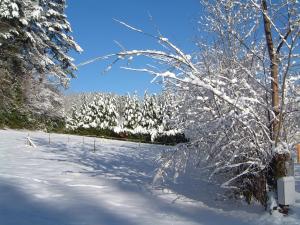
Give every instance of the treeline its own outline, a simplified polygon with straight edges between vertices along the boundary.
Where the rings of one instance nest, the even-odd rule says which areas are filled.
[[[124,96],[120,96],[111,94],[96,93],[94,94],[86,94],[67,97],[66,102],[74,102],[73,107],[66,105],[68,113],[66,124],[67,132],[78,134],[87,135],[104,136],[127,139],[144,142],[158,142],[164,144],[174,144],[187,141],[185,137],[181,131],[175,128],[172,116],[173,115],[170,101],[166,95],[150,95],[146,92],[143,99],[139,99],[136,94]]]

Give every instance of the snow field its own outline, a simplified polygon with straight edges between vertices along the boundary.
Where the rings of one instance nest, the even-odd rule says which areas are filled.
[[[126,225],[148,224],[153,225],[181,225],[203,224],[207,225],[224,224],[300,224],[300,197],[298,193],[296,204],[292,209],[290,216],[286,217],[276,214],[271,216],[257,205],[249,206],[239,202],[223,201],[217,198],[213,187],[208,184],[197,185],[198,183],[187,178],[179,179],[178,184],[170,185],[163,189],[153,188],[152,182],[156,165],[155,161],[160,152],[169,147],[101,139],[97,139],[85,137],[83,142],[83,137],[67,135],[51,134],[50,143],[48,134],[41,132],[29,132],[30,138],[37,147],[26,146],[27,131],[0,130],[0,224],[8,225]],[[296,165],[296,189],[300,191],[300,167]],[[96,148],[94,153],[94,139]]]

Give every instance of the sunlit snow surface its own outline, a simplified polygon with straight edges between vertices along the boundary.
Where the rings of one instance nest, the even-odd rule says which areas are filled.
[[[161,151],[168,147],[100,139],[95,139],[96,150],[94,153],[94,139],[74,136],[51,134],[50,143],[48,134],[40,132],[28,132],[37,148],[26,146],[27,131],[0,130],[0,225],[7,225],[148,225],[179,225],[204,224],[211,225],[226,224],[230,225],[241,224],[300,224],[300,197],[298,193],[296,203],[288,217],[277,215],[271,216],[257,205],[248,206],[240,202],[224,201],[215,194],[215,188],[211,185],[196,179],[184,178],[179,179],[177,184],[169,185],[164,189],[153,188],[151,184],[154,174],[155,160]],[[296,166],[296,188],[300,193],[300,166]]]

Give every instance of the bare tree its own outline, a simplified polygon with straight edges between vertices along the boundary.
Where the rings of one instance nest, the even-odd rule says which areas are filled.
[[[294,111],[295,95],[299,95],[299,62],[300,6],[298,1],[290,0],[272,2],[261,0],[237,1],[232,0],[228,1],[201,0],[205,13],[200,23],[202,30],[206,31],[205,38],[197,43],[199,51],[192,55],[186,54],[166,38],[160,35],[155,36],[120,21],[119,22],[131,30],[155,39],[163,47],[159,50],[124,50],[116,54],[112,54],[98,59],[104,59],[116,57],[112,64],[120,60],[143,56],[154,60],[160,66],[156,67],[133,68],[123,67],[130,70],[149,73],[156,79],[162,79],[176,98],[177,125],[185,130],[191,141],[187,144],[181,145],[173,152],[163,155],[162,166],[158,171],[158,175],[164,175],[171,167],[175,172],[176,176],[188,166],[192,165],[208,170],[210,174],[209,179],[219,182],[222,187],[232,189],[234,193],[242,195],[250,202],[253,197],[267,207],[268,191],[272,192],[276,191],[276,178],[286,175],[285,161],[290,157],[290,151],[293,144],[292,134],[289,123],[299,117],[299,111]]]

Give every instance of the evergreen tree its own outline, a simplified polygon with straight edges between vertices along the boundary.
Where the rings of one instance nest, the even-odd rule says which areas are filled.
[[[89,125],[91,121],[89,113],[89,105],[87,101],[87,98],[84,94],[82,97],[82,104],[78,110],[76,118],[78,123],[77,122],[76,128],[89,128]]]
[[[147,92],[145,92],[143,104],[142,119],[142,126],[147,129],[157,129],[161,126],[163,121],[162,110],[161,106],[159,105],[157,100],[156,95],[153,95],[149,96]]]
[[[175,100],[175,96],[171,93],[165,90],[162,94],[163,95],[158,96],[158,104],[159,104],[161,108],[160,109],[162,121],[161,127],[162,125],[162,130],[167,131],[172,129],[176,127],[176,122],[175,113],[173,113],[177,110],[176,107]]]
[[[66,128],[71,130],[75,130],[76,129],[80,119],[79,113],[77,112],[79,112],[76,106],[74,105],[73,104],[71,111],[71,115],[67,117],[66,118]]]
[[[101,106],[101,110],[103,111],[98,111],[102,114],[101,123],[103,124],[102,127],[104,128],[108,128],[112,129],[113,127],[117,126],[118,120],[118,114],[116,105],[116,101],[115,97],[111,94],[110,94],[103,96],[103,97],[102,101],[100,101],[102,105]]]
[[[72,120],[78,123],[74,128],[82,128],[89,129],[87,128],[107,129],[111,129],[117,125],[118,119],[118,114],[116,106],[116,102],[113,95],[107,95],[99,94],[94,96],[93,100],[89,103],[86,96],[83,97],[82,104],[77,112],[73,113],[72,117],[76,117]]]
[[[43,114],[47,116],[60,113],[60,116],[64,116],[62,110],[57,110],[62,106],[59,92],[56,83],[66,85],[69,80],[68,75],[73,76],[73,73],[76,68],[71,59],[67,54],[71,50],[81,51],[81,49],[74,41],[70,35],[71,29],[64,12],[66,5],[66,0],[0,0],[0,85],[0,113],[8,116],[12,112],[23,115],[36,114]],[[52,79],[54,75],[57,79]]]
[[[3,57],[11,56],[16,57],[23,61],[24,65],[28,72],[38,71],[38,76],[50,74],[54,74],[59,77],[62,83],[68,82],[68,74],[73,75],[73,72],[76,68],[71,59],[67,54],[69,50],[82,51],[70,35],[71,29],[70,25],[65,14],[66,0],[42,0],[38,1],[30,0],[0,0],[0,47]]]
[[[141,125],[142,116],[142,112],[141,108],[140,103],[135,93],[132,97],[128,94],[124,100],[125,104],[124,102],[123,125],[123,127],[129,129],[134,129],[139,126]]]

